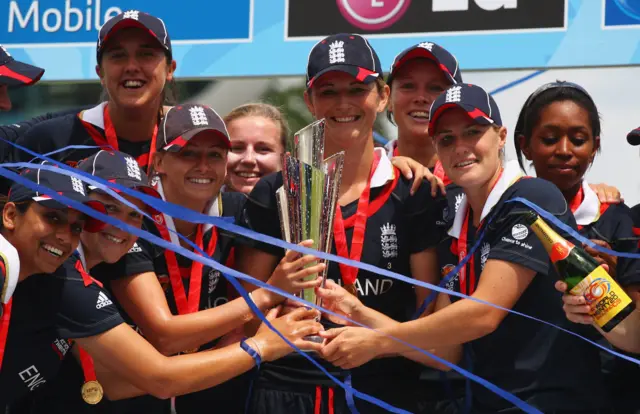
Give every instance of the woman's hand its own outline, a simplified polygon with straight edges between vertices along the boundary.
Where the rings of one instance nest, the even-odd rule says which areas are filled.
[[[563,309],[568,320],[575,323],[590,325],[594,322],[593,318],[591,315],[591,308],[589,304],[588,305],[583,295],[575,295],[567,294],[567,283],[560,281],[555,283],[555,289],[565,294],[562,296],[563,304]]]
[[[283,316],[277,317],[280,310],[280,306],[269,311],[266,316],[274,328],[298,348],[307,351],[320,351],[322,347],[320,343],[308,341],[303,338],[319,333],[323,328],[318,321],[320,315],[318,311],[306,308],[299,308]],[[264,361],[273,361],[287,355],[293,351],[293,350],[282,338],[263,323],[253,338],[260,348],[258,351]]]
[[[353,320],[355,314],[357,314],[363,305],[361,301],[331,279],[327,279],[324,287],[320,287],[316,288],[316,293],[318,297],[322,299],[321,305],[325,309]],[[329,320],[337,324],[352,325],[348,320],[330,314],[323,315]]]
[[[276,268],[267,282],[268,284],[290,293],[296,293],[304,289],[315,288],[320,285],[321,279],[316,276],[325,269],[325,264],[321,263],[310,265],[318,259],[311,255],[303,255],[293,250],[288,250]],[[268,298],[270,308],[282,302],[284,298],[276,293],[264,290],[264,293]],[[308,240],[299,243],[299,246],[306,247],[311,247],[314,241]]]
[[[615,279],[616,277],[616,272],[618,257],[607,254],[596,250],[590,247],[585,245],[584,247],[585,251],[589,254]],[[607,242],[600,240],[595,239],[591,239],[592,242],[597,245],[611,250],[612,248]]]
[[[446,192],[444,183],[432,173],[429,169],[418,162],[408,157],[400,156],[396,156],[392,158],[392,164],[400,170],[404,177],[410,180],[414,179],[412,186],[410,191],[412,195],[418,190],[424,178],[425,179],[430,182],[431,188],[431,195],[435,198],[439,190],[444,195]]]
[[[378,352],[381,348],[379,343],[381,335],[372,330],[358,327],[347,327],[343,328],[336,328],[321,332],[320,335],[325,339],[325,343],[320,353],[328,361],[334,365],[343,369],[351,369],[362,365],[370,361],[378,356]]]
[[[597,194],[598,198],[601,203],[618,204],[624,202],[624,198],[618,188],[603,183],[599,184],[589,184],[589,187]]]

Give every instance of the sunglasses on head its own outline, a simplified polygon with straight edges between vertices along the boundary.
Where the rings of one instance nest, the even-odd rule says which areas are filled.
[[[529,96],[522,108],[514,132],[516,137],[522,134],[525,128],[524,128],[526,119],[524,115],[527,108],[543,93],[551,89],[564,88],[569,88],[577,90],[584,94],[595,106],[595,102],[589,93],[581,86],[575,83],[567,81],[557,81],[545,84],[540,87]]]

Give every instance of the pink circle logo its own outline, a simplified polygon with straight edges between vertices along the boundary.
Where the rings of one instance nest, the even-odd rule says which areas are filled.
[[[350,24],[364,30],[379,30],[390,26],[403,16],[410,4],[411,0],[337,0],[338,7],[341,13]]]

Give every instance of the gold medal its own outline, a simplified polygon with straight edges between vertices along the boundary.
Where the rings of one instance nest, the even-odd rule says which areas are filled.
[[[358,296],[357,290],[355,286],[356,285],[351,283],[349,284],[345,284],[344,286],[345,290],[351,294],[356,297]]]
[[[200,347],[196,347],[196,348],[188,350],[183,351],[183,354],[190,354],[198,352],[199,348]]]
[[[103,389],[100,383],[95,380],[84,382],[81,391],[82,397],[85,402],[89,404],[94,405],[98,404],[103,398]]]

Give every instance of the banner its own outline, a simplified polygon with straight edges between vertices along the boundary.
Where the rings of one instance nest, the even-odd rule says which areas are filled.
[[[95,44],[99,27],[110,17],[122,11],[134,9],[148,12],[163,19],[173,42],[178,76],[192,78],[250,76],[303,76],[310,48],[322,37],[337,32],[361,33],[369,37],[387,71],[395,55],[410,45],[425,41],[438,42],[456,55],[463,70],[627,65],[640,63],[640,0],[305,0],[183,0],[177,3],[165,1],[134,0],[11,0],[0,6],[0,40],[16,58],[46,68],[44,80],[95,80]]]

